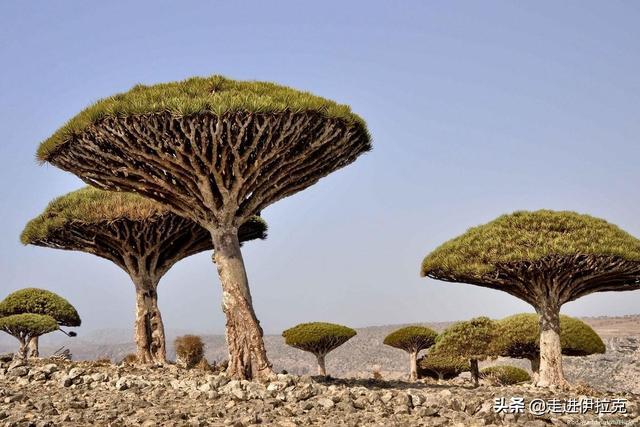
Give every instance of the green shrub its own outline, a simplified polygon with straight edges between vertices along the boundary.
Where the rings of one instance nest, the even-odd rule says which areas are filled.
[[[192,368],[199,364],[204,356],[204,344],[199,336],[191,335],[186,335],[181,337],[176,338],[175,343],[176,354],[178,363],[182,365],[186,368]]]
[[[499,366],[495,366],[484,368],[481,372],[481,378],[490,379],[495,381],[501,385],[510,385],[528,381],[531,381],[531,378],[527,371],[517,367],[503,365]]]

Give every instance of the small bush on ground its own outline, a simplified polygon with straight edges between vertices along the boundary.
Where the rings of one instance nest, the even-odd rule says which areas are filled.
[[[191,335],[186,335],[175,339],[175,346],[178,364],[188,369],[192,368],[200,363],[204,356],[204,344],[199,336]]]
[[[481,372],[481,377],[484,379],[488,379],[502,385],[511,385],[532,380],[528,372],[518,367],[502,365],[504,366],[494,366],[485,368]]]

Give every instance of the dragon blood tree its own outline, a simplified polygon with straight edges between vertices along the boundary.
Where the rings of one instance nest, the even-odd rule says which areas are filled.
[[[4,317],[0,317],[0,330],[6,332],[20,341],[19,356],[24,359],[27,357],[28,349],[28,344],[32,339],[59,329],[59,325],[53,317],[45,315],[25,313],[21,314],[17,314]]]
[[[502,216],[487,224],[472,228],[462,235],[443,244],[424,259],[421,271],[422,275],[444,281],[466,283],[507,292],[531,304],[540,316],[540,372],[538,385],[566,385],[562,367],[559,311],[563,304],[594,292],[634,290],[640,288],[640,241],[617,227],[601,219],[566,211],[541,210],[533,212],[519,212]]]
[[[534,313],[522,313],[507,317],[496,322],[497,328],[497,337],[495,342],[500,355],[504,357],[530,359],[532,372],[536,378],[539,374],[540,358],[539,348],[540,332],[540,316]],[[560,315],[560,339],[562,355],[571,356],[584,356],[601,353],[605,353],[606,349],[605,345],[600,337],[589,325],[578,319],[564,315]]]
[[[327,354],[340,346],[357,334],[355,330],[342,325],[322,322],[312,322],[297,325],[284,331],[282,335],[285,339],[286,344],[298,349],[309,352],[315,355],[317,360],[318,375],[326,376],[325,358]]]
[[[48,317],[52,318],[57,326],[54,330],[59,330],[69,336],[75,336],[74,332],[66,332],[59,327],[77,327],[81,325],[81,319],[75,308],[64,298],[53,292],[44,289],[34,288],[24,288],[9,294],[4,300],[0,301],[0,317],[8,317],[25,314],[38,315],[34,317],[21,317],[13,318],[12,324],[16,327],[22,324],[20,331],[24,332],[24,336],[29,338],[26,342],[29,357],[39,357],[39,346],[38,342],[39,336],[52,331],[48,330],[41,333],[27,333],[30,329],[23,325],[47,325],[51,323]],[[42,330],[34,327],[34,331]]]
[[[443,352],[437,353],[433,351],[430,351],[418,360],[418,377],[431,377],[440,380],[444,380],[456,377],[461,373],[466,371],[470,371],[469,360],[463,356],[447,354]]]
[[[143,364],[162,364],[166,362],[166,349],[164,328],[158,304],[157,286],[164,274],[177,262],[184,258],[213,248],[209,232],[193,221],[175,214],[164,205],[132,193],[112,192],[86,187],[53,200],[41,214],[27,224],[21,236],[22,243],[46,247],[87,252],[112,261],[129,275],[135,287],[136,296],[135,338],[137,349],[137,362]],[[239,241],[244,241],[266,237],[266,224],[258,217],[251,217],[238,228]]]
[[[410,373],[409,380],[413,381],[417,380],[417,357],[419,352],[427,349],[434,345],[437,333],[428,327],[416,326],[408,326],[397,330],[386,336],[383,342],[386,345],[403,350],[408,353],[410,364]]]
[[[129,91],[99,101],[73,118],[39,146],[38,158],[73,173],[91,185],[107,190],[135,192],[168,206],[174,213],[192,220],[208,231],[216,249],[213,256],[222,286],[222,307],[227,319],[226,333],[229,356],[228,374],[235,379],[265,378],[273,373],[265,350],[261,328],[255,313],[238,238],[238,227],[272,203],[305,189],[332,172],[355,161],[358,156],[371,149],[370,138],[364,121],[344,105],[286,87],[264,82],[242,82],[214,76],[151,86],[138,85]]]
[[[270,83],[235,81],[217,76],[149,86],[139,85],[127,92],[99,101],[73,118],[40,146],[37,158],[75,174],[89,184],[108,190],[135,192],[164,204],[177,214],[193,220],[209,232],[215,248],[214,257],[223,290],[223,310],[227,318],[226,335],[229,353],[228,374],[235,379],[265,378],[273,374],[264,346],[262,329],[255,314],[238,237],[238,227],[272,203],[305,189],[332,172],[349,164],[372,147],[364,121],[346,106],[303,92]]]
[[[453,357],[464,357],[469,361],[469,365],[472,378],[476,387],[479,385],[479,380],[480,374],[478,361],[496,356],[494,349],[494,342],[496,335],[496,327],[495,322],[486,317],[478,317],[467,321],[457,322],[449,327],[436,337],[436,342],[432,350],[435,355],[449,355]]]

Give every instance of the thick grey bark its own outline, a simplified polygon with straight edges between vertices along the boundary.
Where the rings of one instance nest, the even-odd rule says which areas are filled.
[[[409,379],[411,381],[416,381],[417,379],[417,359],[418,351],[409,351],[410,372]]]
[[[268,360],[263,340],[263,333],[254,311],[245,268],[241,252],[236,228],[230,227],[221,229],[214,229],[211,233],[215,249],[213,259],[216,265],[222,286],[223,294],[222,308],[226,317],[226,338],[229,354],[229,362],[227,373],[233,379],[267,379],[273,375],[272,366]]]
[[[322,354],[316,354],[318,369],[318,375],[322,376],[326,376],[325,355],[325,354],[320,353]]]
[[[537,383],[538,386],[545,387],[552,385],[561,386],[566,386],[567,383],[564,377],[562,365],[562,354],[560,338],[560,305],[552,302],[548,302],[540,306],[537,310],[540,315],[540,358],[539,373]]]
[[[39,337],[37,336],[33,336],[35,337],[31,337],[28,343],[28,357],[31,358],[38,358],[39,356]]]
[[[142,364],[149,364],[164,365],[166,362],[166,344],[164,327],[160,311],[158,307],[157,294],[157,284],[147,278],[134,278],[134,282],[136,289],[136,312],[134,328],[137,351],[137,363]]]

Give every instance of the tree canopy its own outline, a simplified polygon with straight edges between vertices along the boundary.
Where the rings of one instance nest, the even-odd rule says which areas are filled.
[[[640,241],[616,226],[602,219],[569,211],[538,210],[533,212],[521,211],[501,216],[487,224],[471,228],[465,233],[441,245],[424,259],[421,271],[422,275],[437,278],[441,275],[478,277],[490,274],[501,264],[523,261],[538,261],[550,255],[565,256],[582,255],[613,256],[632,261],[640,261]]]
[[[540,316],[534,313],[523,313],[507,317],[496,322],[498,332],[496,342],[498,352],[503,356],[517,358],[534,358],[539,356],[540,327],[539,326]],[[600,337],[591,327],[581,320],[565,315],[560,315],[560,340],[563,355],[572,356],[584,356],[599,353],[604,353],[606,349],[605,345]]]
[[[72,224],[77,228],[81,225],[91,225],[106,226],[116,221],[139,222],[145,221],[149,224],[148,228],[162,220],[166,221],[168,216],[173,218],[177,216],[165,205],[134,193],[101,190],[87,186],[59,197],[50,202],[43,212],[27,224],[21,235],[21,243],[49,246],[46,242],[64,234],[64,230]],[[266,238],[267,224],[260,216],[254,216],[241,226],[238,233],[241,242],[256,239]],[[208,231],[198,226],[198,233],[203,235],[207,249],[213,248]],[[80,236],[82,240],[88,236]],[[191,240],[198,240],[197,236]],[[58,247],[63,244],[57,242]]]
[[[22,340],[28,338],[28,337],[39,336],[59,329],[59,325],[53,317],[46,315],[27,313],[15,314],[4,317],[0,317],[0,330],[5,331],[5,332]]]
[[[409,326],[398,329],[386,336],[383,342],[385,344],[406,351],[418,351],[426,349],[432,346],[435,342],[437,335],[435,331],[427,327],[417,326]]]
[[[364,121],[351,111],[349,107],[306,92],[268,82],[250,81],[237,81],[217,75],[207,77],[194,77],[182,81],[148,85],[138,84],[128,91],[105,98],[98,101],[74,117],[40,145],[37,156],[42,161],[46,161],[55,149],[106,117],[123,118],[131,116],[166,112],[176,116],[187,116],[202,113],[221,115],[240,111],[256,113],[299,112],[314,111],[331,118],[337,118],[359,123],[364,127]]]
[[[452,354],[446,354],[443,352],[437,352],[432,350],[420,359],[418,363],[420,376],[425,376],[436,377],[442,379],[446,379],[454,377],[463,372],[470,370],[469,360],[463,356],[460,356]]]
[[[80,326],[81,320],[76,310],[67,300],[56,294],[47,290],[35,288],[26,288],[14,292],[8,295],[5,299],[0,302],[0,317],[27,314],[49,316],[54,319],[58,325],[72,327]],[[38,319],[45,321],[40,317],[21,317],[17,320],[25,321],[28,320],[32,322]]]
[[[312,322],[300,324],[292,328],[285,330],[282,334],[285,339],[286,344],[296,348],[316,354],[326,354],[343,344],[357,334],[356,331],[348,327],[336,324],[320,322]]]
[[[483,359],[487,357],[494,356],[492,343],[496,335],[496,329],[495,322],[487,317],[478,317],[468,321],[464,321],[455,323],[442,332],[436,339],[436,343],[432,351],[437,354],[443,354],[460,356],[472,359]]]

